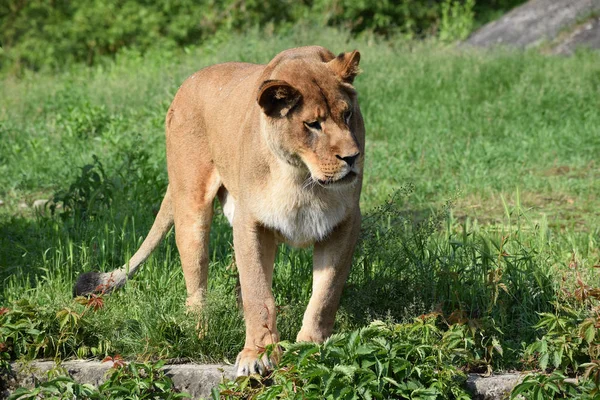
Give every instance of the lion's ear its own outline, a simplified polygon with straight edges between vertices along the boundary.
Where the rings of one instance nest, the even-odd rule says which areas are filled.
[[[273,118],[285,117],[290,111],[293,108],[298,104],[302,97],[300,92],[286,82],[281,80],[266,80],[259,89],[257,101],[260,106],[266,115]]]
[[[356,76],[361,72],[359,67],[360,57],[360,53],[356,50],[346,53],[341,53],[334,59],[327,63],[329,66],[344,82],[352,84]]]

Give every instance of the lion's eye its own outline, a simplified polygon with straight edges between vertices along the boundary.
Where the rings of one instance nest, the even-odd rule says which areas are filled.
[[[350,123],[350,120],[352,116],[352,111],[349,110],[344,113],[344,120],[347,125],[351,124]]]
[[[321,130],[321,125],[319,121],[314,121],[310,122],[304,122],[304,125],[308,128],[310,129]]]

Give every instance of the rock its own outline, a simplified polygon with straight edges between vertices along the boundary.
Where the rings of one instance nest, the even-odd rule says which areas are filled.
[[[38,199],[33,202],[33,208],[36,209],[44,209],[49,200],[45,199]]]
[[[595,17],[578,26],[564,39],[561,42],[553,51],[554,54],[567,55],[573,54],[576,49],[580,47],[584,47],[594,49],[600,49],[600,17]]]
[[[218,385],[224,377],[234,379],[233,366],[222,365],[177,364],[179,365],[165,365],[163,369],[167,375],[171,377],[176,388],[191,395],[193,399],[210,398],[212,388]],[[107,373],[112,366],[110,362],[104,363],[97,361],[75,360],[62,362],[61,367],[77,382],[90,384],[97,386],[105,381]],[[10,383],[13,389],[17,387],[33,387],[36,380],[47,381],[47,372],[57,367],[53,361],[35,361],[24,365],[13,363],[12,367],[15,376],[14,381]]]
[[[590,16],[594,13],[600,11],[600,0],[532,0],[514,9],[499,19],[484,26],[475,32],[465,42],[470,45],[488,47],[495,45],[504,45],[522,48],[531,47],[544,41],[554,39],[561,31],[574,25],[583,18]]]
[[[105,380],[104,374],[112,367],[111,363],[104,363],[93,361],[76,360],[63,362],[61,366],[73,379],[80,383],[89,383],[97,386]],[[17,382],[20,387],[33,387],[37,379],[44,382],[48,380],[47,375],[49,371],[57,367],[56,363],[49,361],[36,361],[23,365],[16,363],[11,366],[15,373]]]
[[[478,400],[498,400],[507,398],[507,396],[512,390],[523,378],[526,374],[514,373],[508,373],[506,374],[492,375],[488,377],[484,377],[478,374],[469,374],[467,381],[467,388],[473,395],[473,399]]]
[[[175,387],[190,394],[194,398],[209,398],[213,387],[217,386],[225,377],[229,379],[235,379],[234,371],[232,366],[220,365],[205,365],[182,364],[178,365],[173,365],[165,366],[165,373],[172,378]]]

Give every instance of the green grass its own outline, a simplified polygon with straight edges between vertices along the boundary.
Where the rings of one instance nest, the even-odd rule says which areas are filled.
[[[257,32],[207,44],[184,53],[146,54],[125,53],[94,68],[70,67],[59,75],[29,74],[20,79],[4,78],[0,95],[0,199],[6,203],[0,210],[0,306],[13,307],[18,298],[32,301],[50,336],[64,334],[55,313],[67,307],[80,313],[85,309],[71,299],[71,287],[78,273],[95,269],[108,270],[121,265],[135,251],[151,225],[167,184],[163,124],[167,107],[183,79],[206,65],[231,60],[266,62],[281,49],[318,42],[336,52],[358,48],[361,52],[363,73],[356,81],[367,130],[367,156],[362,208],[366,214],[363,238],[338,316],[337,331],[360,327],[377,318],[403,322],[435,309],[476,320],[503,339],[507,350],[497,366],[516,366],[525,344],[534,340],[539,311],[551,311],[560,286],[573,286],[569,265],[574,256],[582,277],[592,286],[600,283],[592,266],[598,263],[600,174],[596,159],[600,151],[600,55],[584,51],[571,58],[548,57],[532,52],[481,52],[429,44],[381,42],[372,38],[352,39],[336,31],[317,32],[304,28],[282,37],[262,36]],[[222,215],[217,216],[211,235],[210,300],[202,319],[186,314],[184,282],[172,232],[125,289],[106,298],[104,309],[85,314],[85,322],[73,327],[64,343],[48,343],[41,354],[64,357],[118,354],[131,358],[188,358],[200,361],[232,361],[243,344],[243,320],[236,301],[237,276],[232,264],[232,235]],[[302,312],[310,295],[311,253],[282,247],[277,258],[274,289],[279,310],[278,324],[283,339],[293,339],[300,327]],[[87,187],[94,193],[77,196],[72,216],[58,208],[54,217],[40,216],[18,205],[52,197],[64,199]],[[96,154],[106,175],[97,182],[81,179],[84,165],[101,174],[92,156]]]

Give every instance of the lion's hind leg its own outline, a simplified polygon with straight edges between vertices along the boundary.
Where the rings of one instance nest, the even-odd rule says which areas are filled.
[[[175,174],[174,188],[177,188],[177,193],[174,197],[175,223],[175,234],[177,246],[179,252],[186,285],[187,295],[186,304],[190,310],[199,311],[203,304],[208,284],[209,244],[210,230],[213,217],[213,201],[221,185],[220,177],[213,165],[207,164],[188,170],[185,176]]]

